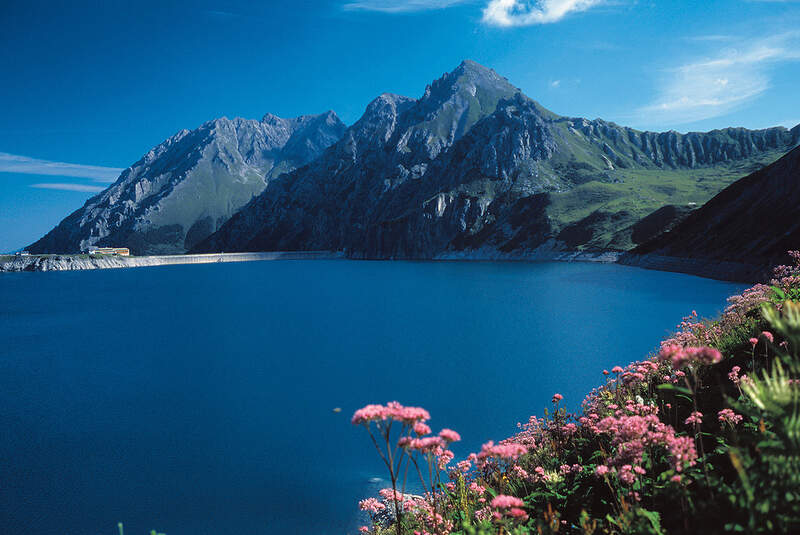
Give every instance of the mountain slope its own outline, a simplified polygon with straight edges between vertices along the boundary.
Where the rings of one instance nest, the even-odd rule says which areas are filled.
[[[788,262],[786,251],[800,249],[800,147],[797,147],[772,164],[730,185],[669,232],[664,233],[634,249],[627,259],[627,263],[648,262],[648,257],[656,262],[660,256],[685,260],[674,264],[683,264],[687,270],[705,263],[729,263],[730,277],[743,280],[754,279],[767,271],[771,265]]]
[[[199,246],[196,250],[216,250],[222,246],[238,250],[278,249],[345,249],[364,229],[369,213],[380,199],[409,181],[417,181],[425,175],[428,165],[443,154],[481,119],[494,112],[498,103],[519,91],[492,70],[466,60],[459,67],[428,86],[423,96],[417,100],[390,94],[381,95],[369,104],[363,116],[319,159],[272,184],[269,193],[258,197],[217,234]]]
[[[319,115],[284,119],[267,113],[261,121],[223,118],[210,121],[193,131],[183,130],[156,147],[124,172],[113,185],[88,201],[45,236],[28,248],[32,252],[78,252],[90,246],[127,246],[136,254],[169,254],[185,252],[216,230],[254,196],[262,192],[271,179],[314,159],[342,136],[345,126],[332,111]]]
[[[272,182],[263,192],[195,250],[345,250],[352,257],[381,258],[425,258],[488,251],[519,255],[545,245],[568,249],[625,249],[673,224],[736,179],[776,159],[799,141],[800,127],[753,130],[731,128],[704,133],[642,132],[603,121],[558,116],[530,99],[491,70],[468,61],[430,85],[419,100],[384,94],[369,105],[363,117],[345,133],[342,139],[317,160]],[[646,234],[638,222],[670,203],[678,208],[656,214],[645,221]]]

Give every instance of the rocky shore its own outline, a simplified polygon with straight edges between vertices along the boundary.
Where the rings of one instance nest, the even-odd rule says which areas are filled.
[[[99,269],[145,267],[168,265],[278,260],[313,259],[327,259],[340,258],[341,256],[335,253],[314,251],[306,252],[270,252],[179,255],[146,256],[136,257],[87,255],[26,255],[0,256],[0,272],[41,271],[57,271]]]
[[[683,273],[701,277],[734,282],[751,283],[758,281],[768,280],[771,272],[771,265],[754,265],[735,262],[696,258],[687,258],[649,254],[622,253],[617,258],[616,263],[647,269]]]

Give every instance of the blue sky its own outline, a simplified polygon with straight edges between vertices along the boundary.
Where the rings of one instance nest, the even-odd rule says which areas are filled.
[[[800,124],[800,1],[756,0],[395,0],[191,2],[44,2],[8,0],[0,10],[0,251],[17,249],[35,240],[155,145],[176,132],[219,116],[258,118],[266,112],[290,116],[334,109],[348,125],[357,120],[370,100],[384,91],[418,97],[427,84],[468,57],[494,69],[557,114],[605,119],[643,129],[705,130],[728,126],[762,127]]]

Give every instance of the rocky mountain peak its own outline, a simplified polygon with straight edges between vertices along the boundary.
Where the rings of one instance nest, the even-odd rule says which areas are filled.
[[[369,103],[363,115],[351,128],[347,137],[351,138],[359,144],[365,143],[369,147],[379,141],[385,143],[394,133],[400,115],[406,112],[416,101],[411,98],[390,93],[383,93]]]
[[[424,95],[419,101],[430,111],[440,107],[445,103],[459,97],[475,97],[479,100],[496,100],[510,96],[520,90],[514,86],[505,78],[499,75],[493,70],[483,66],[471,60],[465,60],[452,71],[444,74],[427,86]]]
[[[423,142],[429,158],[434,158],[446,147],[450,146],[467,132],[478,120],[493,113],[501,100],[510,97],[520,91],[495,72],[473,61],[465,60],[457,68],[434,81],[429,85],[404,122],[404,139],[400,140],[400,150],[406,150],[406,146],[415,140]]]

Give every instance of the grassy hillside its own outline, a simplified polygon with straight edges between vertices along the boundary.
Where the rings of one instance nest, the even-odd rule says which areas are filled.
[[[631,239],[631,226],[644,217],[665,205],[682,205],[693,209],[702,205],[723,189],[737,180],[773,162],[783,155],[783,151],[771,151],[759,157],[719,164],[715,166],[693,169],[617,169],[604,172],[601,179],[593,179],[563,193],[552,193],[548,214],[555,228],[560,231],[571,226],[585,230],[591,236],[574,245],[580,249],[608,249],[627,250],[637,245]]]

